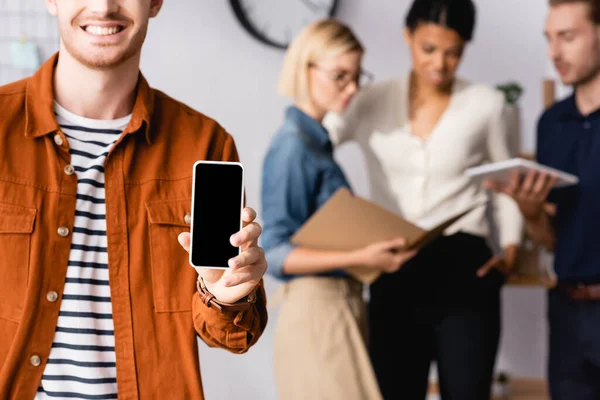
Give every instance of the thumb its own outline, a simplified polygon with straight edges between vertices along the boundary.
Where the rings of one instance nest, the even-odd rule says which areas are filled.
[[[490,179],[485,179],[483,183],[484,188],[495,192],[499,192],[503,190],[504,185],[494,180]]]
[[[202,277],[206,284],[213,284],[220,280],[223,276],[225,272],[224,270],[205,268],[195,268],[199,276]]]
[[[219,280],[222,276],[224,272],[223,270],[204,268],[195,268],[198,274],[203,278],[206,283],[210,284],[214,283]],[[185,232],[178,235],[178,240],[181,246],[188,252],[190,251],[190,232]]]
[[[188,252],[190,251],[190,234],[189,232],[185,232],[180,234],[179,233],[178,240],[179,242],[182,247]]]
[[[490,271],[490,270],[498,265],[502,260],[500,257],[494,256],[480,268],[478,269],[477,274],[478,277],[481,278],[485,277]]]

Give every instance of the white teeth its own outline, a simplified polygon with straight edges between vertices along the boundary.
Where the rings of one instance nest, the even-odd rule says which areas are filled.
[[[90,34],[98,36],[104,36],[113,35],[119,32],[119,27],[115,26],[111,27],[103,27],[97,26],[90,25],[86,26],[86,32],[90,33]]]

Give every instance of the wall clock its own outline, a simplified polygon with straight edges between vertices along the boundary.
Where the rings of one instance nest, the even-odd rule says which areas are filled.
[[[301,29],[315,20],[334,16],[339,0],[229,0],[237,18],[247,32],[262,43],[281,49],[285,49]]]

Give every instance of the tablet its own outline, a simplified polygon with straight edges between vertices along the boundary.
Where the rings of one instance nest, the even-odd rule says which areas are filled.
[[[485,179],[489,179],[501,182],[508,183],[513,173],[517,171],[524,175],[530,170],[534,170],[540,172],[544,172],[558,177],[555,187],[564,187],[578,184],[579,180],[577,176],[532,161],[520,158],[515,158],[509,160],[477,166],[466,170],[466,175],[473,178]]]

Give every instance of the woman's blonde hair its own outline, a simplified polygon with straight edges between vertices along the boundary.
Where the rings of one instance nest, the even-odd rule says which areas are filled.
[[[334,19],[325,19],[314,22],[303,29],[290,45],[287,51],[279,79],[279,91],[282,95],[297,99],[305,99],[309,97],[308,82],[308,70],[311,64],[325,56],[335,56],[354,51],[364,52],[362,44],[348,26]]]

